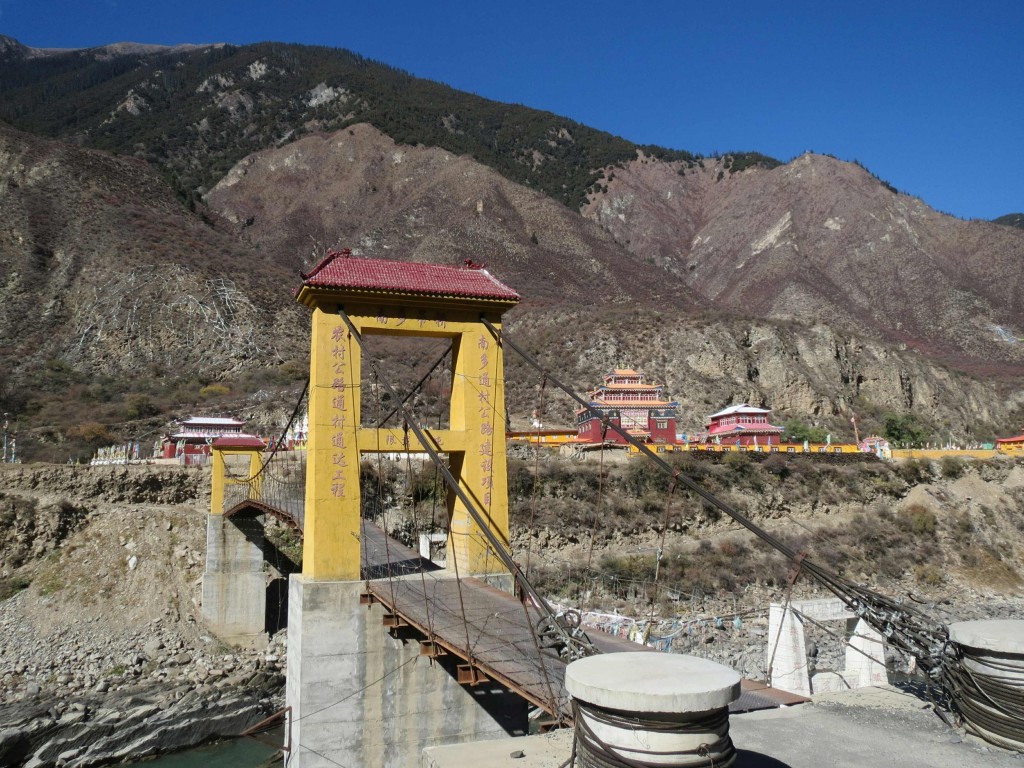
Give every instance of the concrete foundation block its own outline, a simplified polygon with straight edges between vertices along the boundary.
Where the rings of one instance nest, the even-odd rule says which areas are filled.
[[[769,684],[776,688],[809,697],[811,693],[806,651],[806,644],[803,623],[792,610],[783,610],[783,606],[772,603],[769,610],[768,645],[766,655],[766,667],[770,672]]]
[[[783,604],[770,604],[766,661],[771,673],[769,682],[773,687],[805,696],[847,688],[886,685],[888,681],[882,636],[865,621],[856,617],[839,599],[794,601],[784,610]],[[850,624],[855,622],[845,654],[844,670],[829,675],[815,674],[813,685],[809,673],[804,625],[804,620],[845,622],[845,630],[850,633]]]
[[[853,688],[888,684],[888,677],[885,662],[884,638],[864,620],[858,619],[846,649],[844,676]]]
[[[262,548],[263,532],[262,524],[258,520],[225,518],[221,515],[209,515],[207,529],[207,555],[202,587],[202,615],[205,622],[220,639],[237,645],[256,646],[266,643],[266,591],[267,585]]]
[[[296,574],[290,579],[287,688],[286,696],[290,714],[286,731],[292,739],[287,768],[330,768],[339,764],[357,766],[418,766],[424,747],[504,737],[526,731],[527,705],[521,698],[496,686],[463,687],[454,679],[454,660],[449,670],[442,661],[419,655],[419,642],[392,637],[383,625],[384,610],[379,604],[359,605],[364,582],[315,582]]]

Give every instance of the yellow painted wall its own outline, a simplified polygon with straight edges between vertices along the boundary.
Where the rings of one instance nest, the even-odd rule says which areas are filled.
[[[765,453],[798,454],[817,455],[842,453],[847,454],[860,452],[857,444],[834,443],[830,445],[820,444],[810,444],[805,451],[802,444],[783,444],[776,446],[744,446],[689,443],[691,444],[651,444],[646,446],[657,453],[676,452],[689,452],[740,453]],[[630,454],[639,454],[640,450],[632,446],[627,446]]]
[[[897,459],[919,459],[936,460],[947,457],[954,457],[980,459],[989,459],[1001,452],[994,450],[984,450],[980,449],[974,450],[914,449],[892,449],[892,458]]]

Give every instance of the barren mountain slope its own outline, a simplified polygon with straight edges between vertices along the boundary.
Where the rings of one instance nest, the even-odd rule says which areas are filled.
[[[290,276],[267,259],[253,254],[185,209],[164,183],[145,163],[37,138],[0,126],[0,273],[5,301],[0,304],[0,345],[10,370],[25,371],[53,358],[81,370],[112,374],[173,367],[179,374],[206,366],[212,370],[236,368],[241,360],[276,360],[281,344],[301,330],[299,312],[279,312]]]
[[[882,413],[915,410],[930,422],[965,439],[1005,422],[1024,399],[1012,382],[1002,389],[954,372],[864,334],[813,322],[779,324],[724,315],[698,317],[690,308],[684,276],[672,273],[683,261],[639,250],[634,255],[567,209],[471,161],[439,150],[398,145],[370,126],[355,126],[333,134],[307,137],[285,147],[253,155],[235,167],[207,197],[210,208],[235,225],[258,250],[297,263],[326,247],[352,246],[364,256],[456,263],[465,258],[488,262],[493,273],[524,295],[524,305],[509,314],[509,328],[531,351],[581,391],[597,383],[601,372],[617,365],[635,365],[665,383],[685,408],[681,426],[698,429],[706,415],[731,402],[746,401],[775,407],[778,417],[812,419],[847,431],[850,410],[855,410],[867,430],[880,427]],[[509,354],[507,391],[514,425],[521,425],[537,406],[538,376]],[[567,403],[549,409],[548,421],[572,424],[574,407]],[[704,210],[691,201],[658,220],[665,236],[677,214]],[[392,359],[391,374],[410,383],[420,377]],[[667,164],[640,165],[661,184]],[[711,195],[695,183],[685,190],[695,201],[701,192],[707,205]],[[743,173],[754,179],[768,175],[754,168]],[[431,364],[427,354],[418,365],[424,370]],[[666,195],[661,199],[669,209],[676,203]]]
[[[652,258],[718,307],[757,316],[830,322],[912,347],[951,363],[995,371],[1019,373],[1024,365],[1024,347],[1015,338],[1024,331],[1023,291],[1024,233],[985,222],[964,222],[933,211],[917,198],[895,193],[859,166],[824,156],[808,154],[770,171],[758,167],[732,174],[728,157],[693,167],[642,157],[611,174],[605,190],[592,195],[583,213],[598,222],[637,255]]]
[[[1024,412],[1024,389],[1010,380],[1004,386],[940,366],[913,352],[896,350],[884,342],[860,337],[822,323],[804,325],[721,316],[689,317],[651,310],[590,308],[551,310],[514,314],[508,325],[510,333],[540,359],[542,365],[581,392],[599,383],[601,373],[617,366],[632,365],[666,384],[668,393],[681,404],[678,421],[681,432],[696,432],[706,424],[706,417],[727,404],[743,402],[772,408],[776,424],[791,419],[827,426],[835,440],[853,440],[850,415],[857,415],[862,434],[881,430],[885,414],[912,412],[945,440],[950,435],[963,442],[990,438],[1001,425],[1017,423]],[[525,428],[532,411],[540,406],[541,376],[510,353],[506,362],[508,407],[515,426]],[[573,424],[574,403],[546,388],[544,418],[547,424]]]
[[[540,193],[515,184],[483,165],[440,149],[400,145],[371,126],[358,125],[329,134],[308,136],[286,146],[251,155],[236,166],[205,198],[211,209],[235,224],[261,252],[277,254],[291,263],[308,265],[314,247],[352,247],[358,255],[460,265],[467,258],[488,264],[492,271],[533,303],[639,300],[682,308],[694,305],[689,291],[682,285],[666,287],[661,270],[616,244],[601,228]]]

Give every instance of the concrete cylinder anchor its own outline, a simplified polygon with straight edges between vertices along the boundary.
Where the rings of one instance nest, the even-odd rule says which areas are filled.
[[[735,763],[735,752],[729,734],[728,705],[740,696],[740,676],[728,667],[698,657],[650,652],[629,652],[597,655],[574,661],[566,667],[565,686],[572,697],[576,732],[577,767],[644,765],[699,768],[727,768]]]
[[[946,670],[947,682],[952,694],[954,704],[968,730],[989,742],[1008,749],[1024,752],[1024,620],[979,620],[953,623],[949,625],[949,637],[955,653],[956,663]]]

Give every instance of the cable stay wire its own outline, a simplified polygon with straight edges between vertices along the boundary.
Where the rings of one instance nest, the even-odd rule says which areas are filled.
[[[475,503],[462,488],[442,459],[408,405],[403,403],[400,407],[407,425],[417,438],[421,446],[438,468],[448,487],[463,505],[501,562],[513,577],[515,582],[542,613],[544,626],[540,633],[551,639],[557,638],[557,653],[569,658],[577,658],[599,652],[579,626],[578,615],[574,618],[556,613],[547,601],[529,582],[505,545],[491,529],[487,519]],[[397,393],[385,377],[380,374],[380,368],[367,351],[362,335],[342,308],[338,308],[337,312],[373,369],[378,375],[380,381],[396,402],[401,402]],[[494,326],[488,323],[489,328],[494,332]],[[500,334],[494,337],[500,341]]]
[[[421,378],[409,391],[401,400],[399,404],[394,406],[388,414],[378,419],[376,428],[380,429],[418,392],[434,372],[445,360],[450,354],[452,350],[452,346],[450,343],[441,355]]]
[[[690,478],[676,469],[620,426],[604,416],[601,423],[615,432],[664,472],[711,505],[730,517],[821,583],[838,597],[857,615],[863,618],[899,649],[916,657],[923,670],[932,678],[938,677],[947,658],[948,629],[922,612],[897,600],[856,584],[811,561]],[[510,337],[482,315],[480,320],[496,337],[542,374],[555,386],[584,408],[589,409],[591,404],[554,376]]]
[[[291,429],[300,411],[303,402],[308,392],[310,384],[310,378],[307,376],[305,383],[289,419],[276,442],[270,456],[264,461],[263,461],[259,470],[253,477],[249,478],[247,482],[251,485],[262,476],[276,456],[284,442],[289,430]]]

